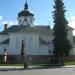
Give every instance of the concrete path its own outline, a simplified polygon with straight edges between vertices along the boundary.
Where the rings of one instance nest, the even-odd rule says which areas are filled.
[[[14,65],[12,68],[10,65],[9,67],[7,66],[8,67],[0,66],[0,69],[5,68],[7,69],[5,70],[0,70],[0,75],[75,75],[75,66],[73,65],[69,66],[60,67],[50,68],[41,68],[43,69],[38,68],[34,69],[36,68],[28,69],[23,69],[22,70],[23,66],[17,67],[16,68],[17,69],[12,69],[14,68],[16,67]],[[8,70],[8,68],[11,68],[11,70]],[[29,67],[33,67],[35,66],[31,66]],[[20,67],[21,69],[19,69]]]

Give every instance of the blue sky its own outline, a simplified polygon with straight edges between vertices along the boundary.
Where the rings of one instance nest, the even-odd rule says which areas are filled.
[[[34,24],[39,25],[49,25],[49,21],[52,28],[53,24],[53,21],[52,14],[54,2],[54,0],[28,0],[29,10],[34,14],[34,18],[35,18]],[[9,27],[10,26],[14,24],[17,24],[17,16],[20,11],[24,9],[24,5],[26,0],[0,0],[0,32],[3,28],[3,24],[8,23]],[[74,24],[75,26],[75,3],[74,5],[75,1],[75,0],[64,0],[65,6],[64,4],[66,11],[67,9],[65,16],[66,14],[66,19],[68,20],[69,24],[69,26],[73,27],[74,28],[75,28]],[[73,34],[75,34],[75,31],[73,31]]]

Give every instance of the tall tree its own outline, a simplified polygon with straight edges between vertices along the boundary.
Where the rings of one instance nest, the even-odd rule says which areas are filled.
[[[53,6],[54,8],[53,16],[54,22],[54,30],[53,28],[54,32],[54,37],[53,41],[54,47],[54,53],[56,61],[55,62],[59,63],[59,62],[63,64],[64,63],[63,59],[65,55],[69,55],[69,50],[70,52],[71,46],[70,42],[67,37],[68,28],[67,30],[68,26],[68,23],[65,17],[65,10],[66,12],[64,5],[63,0],[54,0],[55,6]]]

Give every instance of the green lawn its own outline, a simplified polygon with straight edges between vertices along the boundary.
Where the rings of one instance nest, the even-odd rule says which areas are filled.
[[[23,66],[25,64],[0,64],[0,66]],[[68,65],[75,65],[75,61],[67,61],[63,64]],[[38,66],[47,65],[49,64],[28,64],[32,66]]]
[[[75,65],[75,61],[68,61],[63,64],[67,65]]]
[[[0,66],[23,66],[23,64],[0,64]]]

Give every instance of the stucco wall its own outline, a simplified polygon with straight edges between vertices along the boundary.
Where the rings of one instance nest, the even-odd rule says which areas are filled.
[[[34,18],[31,16],[26,17],[28,16],[21,16],[23,17],[19,17],[18,20],[18,25],[28,25],[33,26],[33,24]],[[27,21],[28,22],[25,22],[25,18]]]
[[[0,55],[3,55],[4,49],[5,48],[8,54],[8,50],[9,48],[8,47],[10,46],[6,44],[4,45],[5,44],[1,45],[0,43]]]
[[[25,43],[25,53],[28,55],[48,55],[48,49],[49,51],[48,44],[46,45],[40,45],[39,41],[40,33],[35,31],[36,32],[30,31],[32,32],[25,32],[24,30],[16,33],[11,33],[10,36],[9,52],[11,54],[20,54],[21,52],[21,44],[23,39]],[[51,40],[52,38],[53,37],[49,37],[47,33],[46,36],[47,36],[45,40],[47,39],[48,40],[48,39]],[[44,35],[45,35],[45,34],[44,33]],[[49,41],[47,41],[47,42],[48,42]]]
[[[38,41],[39,43],[38,36],[35,32],[35,34],[22,32],[21,33],[13,34],[15,33],[10,34],[10,39],[9,52],[11,54],[20,54],[21,50],[21,44],[23,39],[25,43],[25,50],[26,54],[31,55],[35,55],[36,54],[37,56],[39,47]]]

